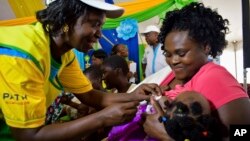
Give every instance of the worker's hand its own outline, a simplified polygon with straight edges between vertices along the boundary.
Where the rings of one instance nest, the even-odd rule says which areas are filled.
[[[132,94],[136,95],[139,98],[137,99],[144,100],[149,100],[151,95],[157,96],[161,96],[162,95],[162,91],[160,87],[156,84],[152,83],[147,83],[149,84],[142,84],[131,93]]]
[[[163,116],[164,114],[163,110],[159,103],[156,101],[155,101],[153,97],[150,100],[151,104],[153,107],[155,111],[155,113],[153,114],[144,114],[143,117],[145,120],[144,124],[143,125],[144,130],[147,134],[148,136],[161,140],[165,140],[167,141],[172,140],[167,133],[165,129],[164,124],[159,121],[159,117]]]
[[[105,127],[108,126],[118,125],[129,121],[133,119],[137,111],[137,107],[139,104],[140,103],[136,101],[132,101],[132,102],[121,103],[113,104],[100,111],[103,122]]]

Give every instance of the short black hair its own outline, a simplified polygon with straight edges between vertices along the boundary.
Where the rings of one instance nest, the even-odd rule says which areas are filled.
[[[118,46],[122,44],[116,44],[112,47],[111,54],[112,55],[116,55],[118,52]]]
[[[84,70],[83,72],[85,75],[89,75],[92,79],[97,79],[95,80],[102,79],[102,76],[103,74],[101,69],[100,66],[93,66],[93,65],[89,67]]]
[[[93,55],[95,57],[103,60],[107,58],[108,56],[106,52],[102,49],[98,49],[98,50],[93,51],[91,58]]]
[[[102,65],[104,66],[108,66],[112,68],[112,69],[121,68],[124,75],[127,76],[127,75],[129,71],[128,65],[126,60],[122,57],[117,55],[112,55],[114,56],[111,56],[105,59]]]
[[[210,8],[206,8],[202,3],[198,3],[194,2],[179,10],[175,10],[170,12],[167,12],[163,21],[163,24],[160,30],[161,30],[158,38],[160,42],[164,45],[164,42],[167,35],[172,31],[188,31],[189,37],[197,42],[202,45],[208,45],[212,48],[211,49],[210,55],[215,58],[216,56],[221,54],[223,49],[227,46],[227,42],[225,38],[225,34],[228,33],[228,23],[229,23],[227,19],[223,19],[221,15],[220,15],[215,11],[214,11]]]

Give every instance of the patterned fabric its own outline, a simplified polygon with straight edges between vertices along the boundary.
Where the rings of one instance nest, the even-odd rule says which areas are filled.
[[[71,100],[72,99],[75,97],[74,95],[70,93],[66,93],[66,94],[64,92],[60,94],[51,105],[50,107],[49,105],[46,115],[46,119],[45,124],[52,124],[59,120],[60,117],[62,113],[64,106],[65,105],[61,103],[61,99],[63,95],[65,95]]]

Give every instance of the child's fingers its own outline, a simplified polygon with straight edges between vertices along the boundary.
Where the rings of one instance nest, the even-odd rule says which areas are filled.
[[[150,98],[151,106],[152,104],[157,114],[161,115],[160,116],[164,115],[163,109],[162,108],[158,102],[154,100],[154,97],[152,97]]]

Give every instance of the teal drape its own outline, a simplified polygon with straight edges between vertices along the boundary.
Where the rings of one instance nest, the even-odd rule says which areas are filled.
[[[166,2],[162,3],[161,4],[151,8],[144,11],[139,12],[131,15],[125,16],[119,17],[121,18],[111,19],[107,19],[106,23],[104,24],[103,29],[113,29],[119,26],[120,22],[127,18],[136,19],[138,22],[139,23],[149,19],[155,16],[161,15],[167,13],[165,12],[170,11],[176,8],[178,8],[178,9],[192,2],[196,1],[198,0],[184,0],[186,1],[180,0],[167,0]]]

